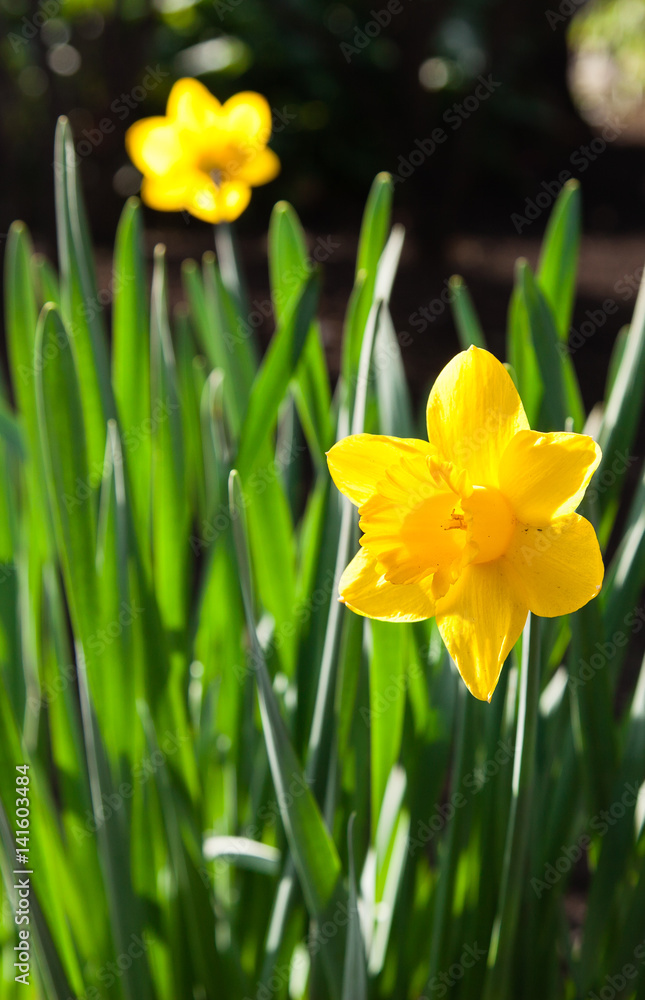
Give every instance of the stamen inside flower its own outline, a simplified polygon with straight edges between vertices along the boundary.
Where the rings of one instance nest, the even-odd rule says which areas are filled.
[[[469,545],[468,523],[470,519],[461,506],[463,499],[473,492],[466,474],[447,463],[438,463],[431,457],[417,456],[413,459],[405,459],[388,469],[376,495],[361,506],[361,526],[365,532],[361,542],[381,566],[390,583],[411,583],[427,579],[434,597],[442,596],[458,577],[464,565],[470,562],[475,552],[474,546]]]
[[[443,597],[468,564],[489,562],[503,555],[511,541],[516,521],[512,508],[501,491],[494,487],[472,486],[466,473],[449,463],[441,463],[432,456],[406,457],[387,469],[375,495],[360,507],[363,534],[360,542],[378,563],[388,582],[395,584],[426,583],[435,600]]]
[[[249,160],[251,155],[249,150],[232,143],[222,146],[221,142],[212,149],[206,149],[198,159],[197,164],[198,169],[209,175],[216,187],[219,188],[225,182],[236,179],[240,170]]]
[[[466,500],[462,501],[464,510],[470,519],[471,540],[477,547],[477,553],[472,561],[476,564],[488,562],[498,558],[506,552],[512,537],[516,521],[512,508],[502,493],[494,487],[475,486],[472,495]]]

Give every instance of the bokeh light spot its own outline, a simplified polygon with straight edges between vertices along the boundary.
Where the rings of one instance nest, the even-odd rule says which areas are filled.
[[[124,198],[137,194],[141,186],[142,175],[133,165],[127,164],[117,170],[112,181],[115,192],[119,195]]]
[[[450,72],[448,64],[445,59],[438,57],[433,57],[424,61],[419,68],[419,82],[423,88],[429,91],[438,91],[443,89],[447,85],[450,78]]]
[[[48,47],[58,45],[62,45],[70,41],[71,31],[69,25],[63,20],[59,18],[51,17],[44,22],[41,28],[41,38],[44,44]]]
[[[332,5],[326,13],[325,18],[326,26],[330,32],[337,35],[341,35],[352,28],[356,22],[356,18],[354,12],[346,5],[341,3],[337,3]]]
[[[78,71],[81,65],[81,58],[80,54],[76,48],[68,44],[54,45],[47,53],[47,61],[52,71],[61,76],[72,76]]]
[[[48,87],[49,83],[47,75],[41,67],[31,65],[24,68],[20,73],[18,77],[18,84],[23,93],[28,97],[33,98],[39,98],[45,93]]]

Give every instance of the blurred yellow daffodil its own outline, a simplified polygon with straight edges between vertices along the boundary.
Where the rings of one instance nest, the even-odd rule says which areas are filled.
[[[243,212],[250,200],[251,187],[267,183],[279,173],[279,158],[267,147],[272,125],[271,109],[264,97],[254,92],[241,92],[222,104],[200,83],[190,77],[176,82],[170,93],[165,115],[143,119],[129,128],[126,135],[126,146],[131,159],[144,176],[141,193],[144,202],[153,208],[166,211],[186,211],[210,223],[234,220]]]
[[[436,616],[439,631],[469,690],[479,699],[490,701],[503,664],[523,629],[529,611],[550,618],[575,611],[599,593],[605,569],[593,526],[575,512],[602,455],[592,438],[576,433],[543,433],[531,431],[519,396],[505,367],[489,352],[472,347],[456,356],[440,373],[427,400],[428,441],[362,434],[341,439],[328,453],[328,463],[335,485],[360,509],[361,549],[340,577],[340,600],[360,615],[385,621],[412,622]]]

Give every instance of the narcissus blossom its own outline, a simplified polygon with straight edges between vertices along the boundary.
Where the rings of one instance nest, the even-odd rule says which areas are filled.
[[[185,210],[199,218],[212,223],[235,220],[249,204],[251,187],[267,183],[279,173],[279,158],[267,146],[272,126],[271,110],[264,97],[254,92],[239,93],[222,104],[196,79],[185,78],[178,81],[170,92],[165,116],[143,119],[129,128],[126,135],[126,146],[131,159],[144,176],[141,193],[143,201],[154,209],[169,211]]]
[[[486,351],[472,347],[456,356],[438,376],[427,402],[428,441],[364,434],[341,439],[328,453],[329,470],[337,487],[360,509],[361,549],[341,576],[339,598],[352,610],[371,619],[408,623],[436,616],[439,631],[469,690],[479,699],[490,700],[505,660],[522,631],[529,611],[550,618],[575,611],[599,593],[605,569],[593,526],[575,512],[602,455],[590,436],[571,433],[541,433],[530,429],[517,389],[503,365]]]

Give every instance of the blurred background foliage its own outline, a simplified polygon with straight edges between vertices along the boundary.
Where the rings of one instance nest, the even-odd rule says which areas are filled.
[[[181,75],[196,75],[222,99],[244,88],[266,93],[275,113],[274,147],[283,159],[283,172],[276,184],[257,193],[243,225],[262,230],[271,204],[280,196],[291,201],[309,224],[319,227],[358,219],[365,191],[377,170],[399,171],[403,160],[438,127],[445,127],[451,138],[396,188],[396,207],[421,240],[433,246],[452,229],[487,222],[541,180],[556,174],[572,149],[589,138],[600,118],[640,106],[645,48],[643,0],[618,0],[581,4],[573,0],[552,0],[551,10],[535,0],[365,0],[349,3],[320,0],[133,0],[90,2],[83,0],[2,0],[1,80],[3,160],[1,170],[2,226],[19,215],[44,235],[52,231],[51,158],[53,123],[61,112],[70,116],[97,239],[109,242],[125,196],[137,190],[138,180],[125,155],[123,137],[128,124],[140,117],[163,112],[170,86]],[[445,125],[444,114],[475,92],[481,74],[500,84],[475,113],[462,115],[460,125]],[[162,224],[186,228],[180,217],[165,217]],[[157,78],[152,86],[142,83],[156,66]],[[567,34],[575,50],[573,61],[568,55]],[[636,185],[641,208],[644,185]]]

